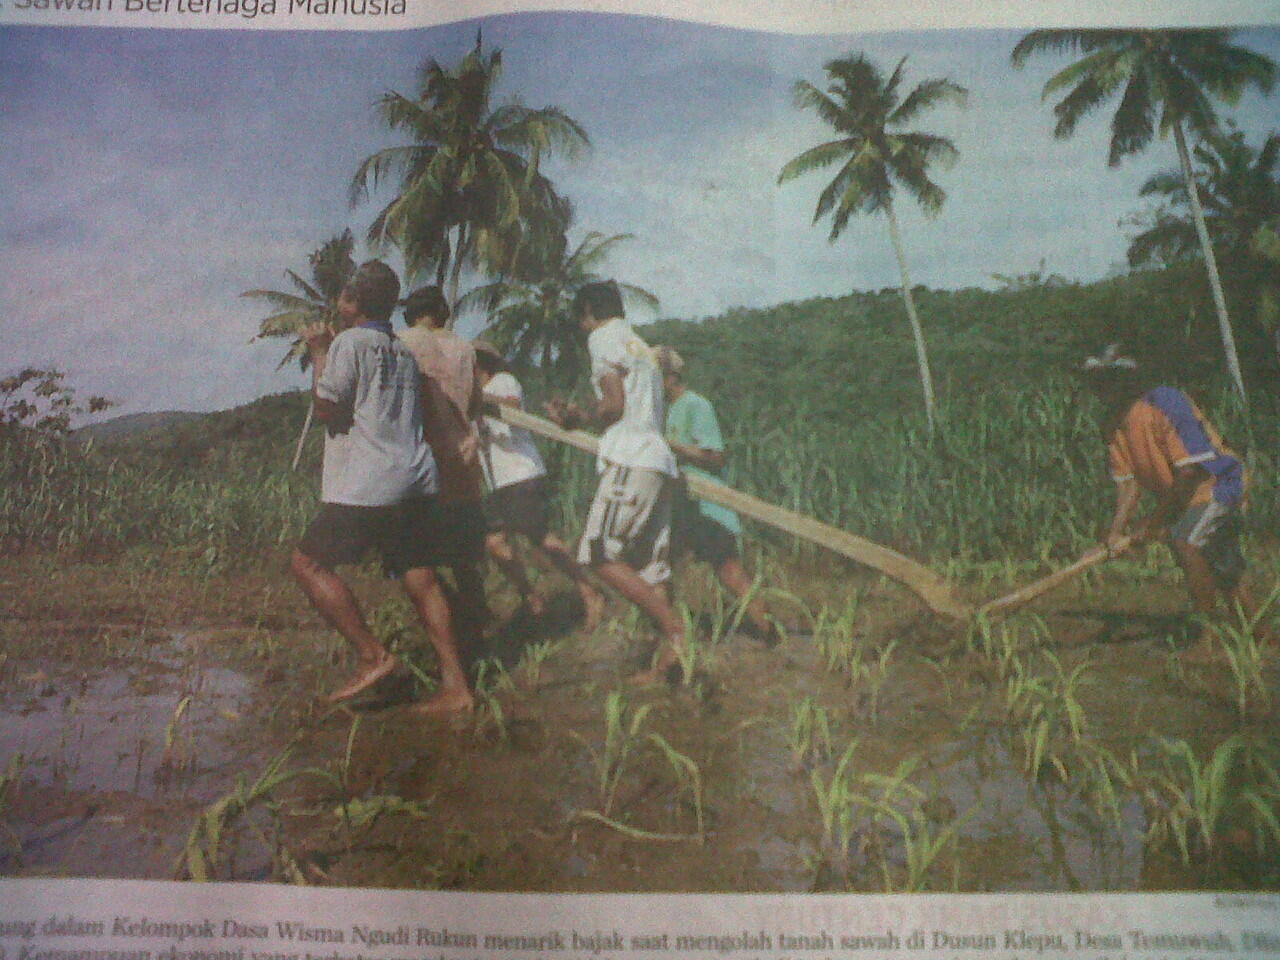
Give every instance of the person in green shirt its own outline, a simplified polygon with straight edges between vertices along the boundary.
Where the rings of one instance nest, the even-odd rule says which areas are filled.
[[[727,460],[721,429],[713,406],[708,399],[689,388],[684,381],[684,360],[672,347],[660,346],[656,350],[667,406],[665,425],[666,438],[684,474],[722,482],[719,474]],[[673,509],[672,534],[672,556],[685,552],[711,565],[722,585],[741,600],[749,595],[753,583],[740,558],[739,540],[742,530],[738,514],[726,507],[689,497],[687,491],[676,499]],[[747,618],[763,640],[772,647],[779,639],[776,625],[772,622],[762,601],[757,596],[748,604]]]

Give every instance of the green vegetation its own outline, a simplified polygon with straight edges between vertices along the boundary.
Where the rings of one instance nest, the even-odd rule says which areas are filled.
[[[1053,110],[1057,119],[1054,135],[1061,140],[1070,137],[1081,120],[1114,96],[1119,102],[1112,121],[1108,163],[1114,167],[1125,157],[1145,150],[1157,133],[1162,138],[1173,133],[1184,188],[1211,288],[1220,334],[1232,381],[1243,401],[1246,391],[1223,288],[1194,177],[1186,135],[1188,130],[1202,138],[1218,133],[1218,122],[1210,98],[1234,105],[1248,87],[1269,93],[1277,76],[1277,65],[1264,56],[1230,43],[1228,30],[1099,30],[1055,29],[1033,31],[1018,42],[1010,57],[1017,67],[1037,53],[1070,51],[1084,54],[1082,59],[1056,73],[1044,86],[1043,97],[1063,94]]]
[[[819,196],[813,221],[830,214],[833,221],[829,238],[834,243],[854,213],[884,213],[902,278],[901,292],[913,338],[929,434],[935,430],[935,392],[922,327],[917,312],[893,200],[894,188],[905,189],[931,215],[939,212],[946,193],[927,176],[930,164],[954,162],[958,154],[954,144],[945,137],[903,129],[924,110],[942,103],[964,103],[968,91],[946,78],[924,81],[903,97],[898,93],[907,57],[901,59],[888,79],[865,56],[851,56],[831,60],[824,66],[831,84],[825,92],[802,80],[795,83],[796,106],[814,110],[840,137],[808,149],[785,165],[777,178],[781,184],[809,172],[839,164],[839,171]]]

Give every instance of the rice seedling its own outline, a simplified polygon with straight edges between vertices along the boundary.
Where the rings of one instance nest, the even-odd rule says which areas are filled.
[[[640,739],[640,730],[651,709],[651,705],[643,705],[634,710],[630,709],[622,692],[615,689],[606,696],[604,708],[604,741],[599,750],[587,744],[595,768],[597,793],[603,814],[607,816],[611,813],[620,783],[628,762]]]
[[[743,597],[728,601],[724,591],[720,589],[718,583],[713,582],[711,587],[714,600],[707,646],[714,648],[736,634],[751,604],[761,592],[763,583],[762,577],[758,574]]]
[[[830,606],[823,606],[813,626],[815,643],[826,662],[827,671],[842,673],[852,679],[860,674],[863,647],[855,633],[854,626],[861,601],[861,592],[854,591],[846,598],[844,606],[838,614],[832,614]]]
[[[180,737],[179,726],[192,701],[191,694],[185,694],[178,702],[165,730],[163,750],[158,769],[167,773],[181,773],[195,767],[195,752],[190,737]]]
[[[1010,676],[1022,672],[1023,667],[1019,657],[1023,645],[1015,624],[1008,622],[1001,623],[998,627],[993,626],[985,615],[979,615],[970,629],[968,641],[970,647],[980,653],[984,659],[994,667],[997,677],[1002,681],[1007,681]]]
[[[365,829],[372,828],[376,822],[385,816],[403,815],[414,819],[423,820],[430,818],[429,801],[411,801],[395,795],[374,795],[348,800],[333,810],[333,814],[350,829]]]
[[[259,836],[262,846],[277,850],[276,862],[286,866],[293,861],[276,841],[279,835],[278,815],[281,804],[276,792],[291,781],[302,776],[316,776],[334,784],[335,778],[325,771],[314,768],[290,769],[284,768],[292,752],[291,746],[273,758],[254,781],[248,782],[243,775],[238,775],[233,790],[208,806],[197,816],[189,833],[176,869],[176,878],[205,882],[216,880],[223,864],[222,855],[224,843],[234,826],[251,810],[259,806],[267,810],[276,826],[275,837]]]
[[[795,769],[799,770],[829,758],[834,750],[829,713],[826,708],[817,704],[813,697],[807,696],[791,708],[791,719],[787,733],[787,740]]]
[[[1162,739],[1158,742],[1160,770],[1136,778],[1148,815],[1148,841],[1173,841],[1184,864],[1215,856],[1220,838],[1229,824],[1248,827],[1259,850],[1280,847],[1280,772],[1272,757],[1238,733],[1219,744],[1202,763],[1186,741]]]
[[[605,733],[603,745],[598,750],[574,733],[587,747],[595,767],[597,792],[601,810],[578,810],[575,818],[593,820],[636,839],[663,841],[705,841],[705,829],[701,772],[696,762],[673,747],[666,739],[656,732],[643,732],[642,728],[651,710],[650,704],[631,711],[622,692],[614,690],[606,698],[604,711]],[[696,834],[654,832],[625,823],[613,816],[613,809],[621,782],[639,748],[646,743],[656,747],[676,776],[680,791],[688,794],[695,813]]]
[[[1259,640],[1263,625],[1280,595],[1280,583],[1271,592],[1252,617],[1248,617],[1240,607],[1236,607],[1234,621],[1214,624],[1211,628],[1216,635],[1234,682],[1236,707],[1243,718],[1268,710],[1271,704],[1271,691],[1263,674],[1266,655],[1265,644]]]
[[[936,831],[929,818],[918,804],[912,805],[904,812],[891,804],[880,801],[868,801],[866,806],[877,815],[892,821],[900,830],[905,862],[902,879],[898,881],[887,857],[881,855],[880,864],[885,893],[901,892],[916,893],[928,889],[929,872],[944,853],[949,851],[952,859],[952,890],[959,887],[959,862],[956,857],[960,828],[977,812],[975,807]]]
[[[475,706],[473,713],[473,736],[477,738],[492,737],[506,744],[509,739],[509,731],[506,713],[498,694],[499,690],[514,690],[514,681],[498,659],[488,658],[477,663],[473,691]]]
[[[1005,698],[1006,710],[1010,718],[1021,725],[1020,735],[1024,750],[1024,769],[1029,776],[1040,776],[1048,764],[1064,782],[1070,775],[1065,760],[1064,746],[1068,743],[1075,745],[1082,743],[1086,735],[1086,715],[1078,696],[1079,690],[1093,681],[1086,674],[1092,663],[1087,659],[1068,672],[1054,654],[1046,652],[1044,656],[1054,668],[1054,677],[1032,675],[1022,670],[1017,671],[1007,680]]]
[[[546,639],[525,645],[515,671],[521,675],[525,687],[535,689],[540,685],[543,668],[547,660],[564,646],[562,640]]]
[[[842,865],[846,865],[852,833],[852,795],[850,787],[850,765],[861,741],[855,737],[848,745],[837,762],[829,778],[824,780],[820,770],[815,768],[810,773],[810,782],[818,807],[822,825],[822,832],[819,848]]]
[[[705,842],[705,826],[703,800],[703,788],[700,768],[696,762],[686,755],[675,749],[666,739],[656,732],[650,732],[647,736],[648,741],[657,747],[675,774],[682,790],[688,793],[692,805],[694,809],[696,822],[696,836],[699,843]]]
[[[898,640],[893,640],[883,647],[872,662],[861,664],[860,678],[867,690],[867,718],[873,727],[878,723],[880,695],[888,676],[891,659],[898,644]]]
[[[1078,761],[1071,784],[1089,803],[1096,814],[1107,821],[1118,834],[1125,827],[1122,808],[1135,786],[1135,772],[1138,767],[1137,757],[1132,755],[1128,763],[1121,760],[1108,748],[1091,740],[1084,740],[1078,746],[1077,757]]]
[[[692,684],[700,662],[705,658],[702,642],[698,635],[696,619],[689,605],[679,601],[676,607],[684,626],[684,643],[676,652],[681,671],[682,684],[687,687]]]

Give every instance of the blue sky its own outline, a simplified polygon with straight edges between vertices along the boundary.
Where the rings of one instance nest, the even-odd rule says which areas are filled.
[[[348,206],[348,182],[362,157],[395,141],[377,123],[371,104],[387,88],[410,92],[423,58],[454,63],[474,42],[475,21],[423,30],[378,34],[0,27],[0,243],[10,267],[0,277],[0,372],[31,364],[57,364],[81,388],[120,400],[119,411],[222,408],[305,382],[295,371],[274,371],[283,343],[249,343],[264,308],[237,295],[254,287],[283,288],[285,267],[304,268],[308,252],[347,226],[361,236],[378,205]],[[886,69],[908,55],[906,83],[944,75],[970,89],[969,108],[942,107],[920,118],[919,127],[954,138],[961,160],[936,178],[950,196],[939,218],[929,222],[907,203],[901,213],[912,280],[936,287],[991,286],[991,274],[1030,271],[1043,257],[1049,270],[1082,280],[1099,278],[1122,261],[1126,238],[1116,221],[1140,207],[1136,188],[1151,172],[1176,165],[1172,145],[1164,141],[1115,170],[1105,166],[1106,114],[1084,124],[1071,141],[1053,141],[1051,113],[1038,92],[1059,61],[1046,59],[1014,72],[1007,57],[1020,32],[987,30],[792,37],[624,16],[551,13],[494,17],[483,21],[485,41],[503,47],[506,71],[497,99],[562,107],[585,127],[594,146],[579,162],[553,162],[548,171],[578,208],[577,232],[633,233],[612,261],[614,274],[660,295],[662,316],[701,317],[728,309],[897,284],[897,269],[882,219],[856,219],[834,245],[824,225],[809,226],[821,175],[777,187],[777,171],[791,156],[827,137],[817,119],[792,107],[790,90],[797,77],[820,83],[826,58],[863,51]],[[1268,102],[1253,96],[1229,111],[1254,143],[1277,124],[1279,91]],[[1237,41],[1280,60],[1280,29],[1237,32]]]

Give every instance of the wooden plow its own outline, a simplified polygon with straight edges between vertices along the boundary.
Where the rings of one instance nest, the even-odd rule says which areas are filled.
[[[974,614],[973,607],[955,595],[951,584],[930,569],[889,548],[721,484],[696,476],[688,476],[688,489],[693,496],[726,507],[760,522],[825,548],[880,572],[910,589],[936,614],[955,620],[967,620]],[[512,425],[593,454],[597,452],[597,437],[579,430],[565,430],[545,419],[508,405],[486,404],[486,412]]]
[[[1075,562],[1013,592],[980,605],[975,612],[978,616],[990,617],[1005,614],[1027,603],[1115,555],[1128,550],[1133,543],[1133,536],[1123,537],[1115,550],[1110,551],[1104,546],[1097,546],[1087,551]]]

